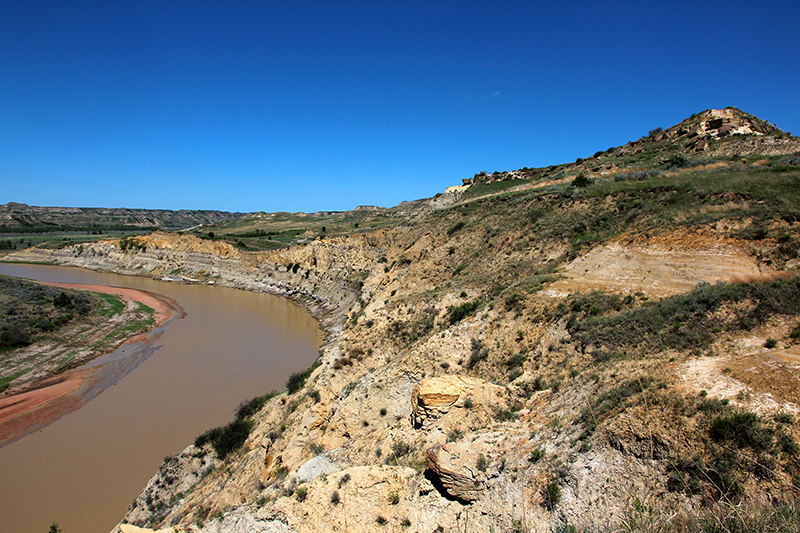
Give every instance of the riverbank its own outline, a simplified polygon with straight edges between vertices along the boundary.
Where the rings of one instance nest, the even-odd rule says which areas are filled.
[[[103,390],[104,386],[103,364],[86,366],[91,361],[95,361],[102,356],[119,350],[125,345],[130,353],[147,350],[146,346],[159,336],[153,332],[174,318],[182,318],[186,312],[175,300],[153,292],[130,288],[48,282],[41,282],[40,285],[110,295],[119,297],[126,306],[114,322],[101,319],[91,333],[80,327],[65,328],[64,333],[35,343],[26,351],[39,353],[52,350],[55,343],[68,346],[71,353],[82,353],[81,366],[36,375],[20,384],[11,386],[0,397],[0,447],[7,445],[47,425],[80,407]],[[151,310],[149,325],[142,321],[140,303]],[[96,347],[90,346],[92,339],[102,337],[106,342]],[[133,335],[119,335],[129,327]],[[60,352],[53,350],[52,360],[60,357]]]

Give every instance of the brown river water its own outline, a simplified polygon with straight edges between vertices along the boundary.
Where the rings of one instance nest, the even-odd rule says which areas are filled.
[[[269,295],[218,287],[161,282],[146,278],[99,273],[81,269],[32,265],[0,264],[0,274],[19,276],[35,280],[129,287],[160,293],[176,300],[185,310],[188,316],[170,321],[154,337],[151,345],[125,351],[138,354],[116,371],[121,380],[109,379],[101,393],[77,410],[67,414],[51,424],[0,449],[0,531],[12,533],[45,533],[55,520],[64,533],[108,533],[124,515],[130,502],[137,496],[165,458],[181,451],[206,429],[228,423],[240,402],[274,389],[283,390],[289,373],[308,367],[316,358],[323,335],[315,318],[292,301]],[[125,353],[109,356],[119,368]]]

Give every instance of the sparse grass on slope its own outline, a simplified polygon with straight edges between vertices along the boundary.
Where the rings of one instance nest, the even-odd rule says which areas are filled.
[[[770,282],[701,284],[689,293],[653,302],[646,302],[640,307],[610,316],[590,316],[573,322],[570,329],[577,342],[586,345],[604,346],[605,350],[597,353],[596,357],[607,358],[616,355],[658,352],[666,349],[689,350],[706,348],[719,333],[750,330],[765,323],[769,318],[778,315],[800,315],[800,278],[774,280]],[[726,313],[716,312],[724,308]]]

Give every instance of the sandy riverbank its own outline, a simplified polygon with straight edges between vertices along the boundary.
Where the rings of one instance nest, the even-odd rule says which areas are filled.
[[[38,381],[0,398],[0,447],[8,444],[53,422],[65,414],[77,409],[99,393],[96,385],[100,380],[100,365],[90,368],[77,368]],[[138,333],[115,346],[114,351],[121,346],[139,341],[152,340],[151,332],[173,318],[181,318],[185,316],[185,311],[174,299],[153,292],[130,288],[50,282],[44,282],[41,284],[63,288],[115,295],[127,300],[139,302],[153,309],[154,324],[147,333]]]

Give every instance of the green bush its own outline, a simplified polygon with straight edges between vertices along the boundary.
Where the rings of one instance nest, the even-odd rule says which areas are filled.
[[[211,444],[218,456],[222,459],[242,446],[247,439],[254,426],[252,418],[265,404],[268,400],[278,394],[274,391],[241,403],[235,413],[235,419],[227,425],[210,429],[196,438],[194,443],[196,447],[201,447],[207,443]]]
[[[290,395],[295,393],[302,389],[306,380],[316,368],[320,366],[321,362],[317,361],[304,371],[292,373],[287,380],[286,384],[287,390]]]
[[[17,322],[9,324],[6,324],[0,327],[0,349],[29,345],[31,341],[31,337],[27,327],[24,323]]]
[[[451,236],[458,231],[464,228],[465,226],[465,222],[461,221],[459,221],[454,225],[450,227],[447,231],[447,236]]]
[[[583,173],[579,173],[572,182],[572,185],[579,188],[584,188],[592,184],[594,181],[587,177]]]
[[[543,492],[543,504],[547,510],[552,511],[560,501],[561,497],[561,491],[560,486],[557,480],[553,480],[548,483]]]
[[[488,358],[489,352],[488,348],[484,348],[482,342],[476,339],[471,339],[471,352],[469,360],[467,364],[467,368],[471,369],[478,363]]]
[[[253,421],[241,419],[237,418],[226,426],[214,428],[207,431],[195,439],[195,446],[202,447],[205,443],[210,443],[219,457],[223,459],[232,452],[239,449],[244,443],[248,437],[253,427]]]
[[[716,416],[710,427],[710,434],[713,440],[734,445],[739,448],[748,447],[757,452],[767,451],[774,441],[774,435],[772,429],[764,425],[755,413],[747,412],[740,412],[727,415]]]
[[[240,404],[236,411],[236,418],[242,419],[250,417],[256,414],[266,403],[269,400],[278,394],[275,390],[263,396],[256,397]]]
[[[481,306],[481,302],[478,298],[472,301],[463,303],[457,306],[448,306],[448,316],[447,320],[450,325],[454,324],[471,315]]]

